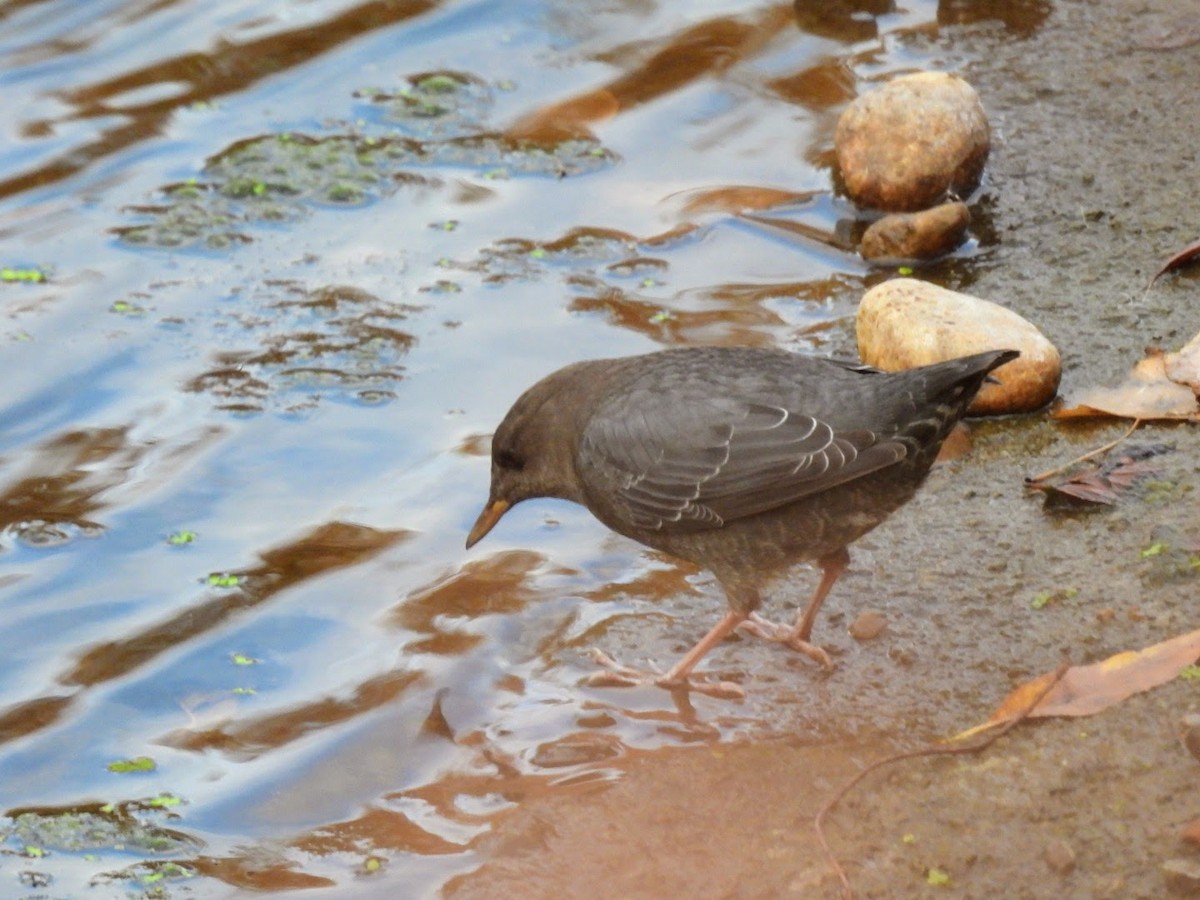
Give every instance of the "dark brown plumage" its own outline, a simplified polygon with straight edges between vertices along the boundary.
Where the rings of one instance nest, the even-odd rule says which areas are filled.
[[[884,373],[851,363],[802,356],[775,349],[729,348],[682,348],[627,358],[583,361],[554,372],[527,390],[512,407],[493,436],[490,498],[466,540],[468,549],[484,536],[513,504],[535,497],[556,497],[581,503],[613,531],[711,570],[725,589],[730,611],[670,672],[652,679],[665,687],[689,686],[719,694],[736,692],[731,685],[689,685],[688,675],[704,654],[739,626],[785,643],[827,664],[825,652],[809,642],[813,622],[824,598],[849,561],[847,547],[911,498],[926,476],[944,440],[991,371],[1019,355],[1014,350],[993,351],[896,373]],[[822,568],[821,582],[794,627],[775,626],[756,616],[763,588],[795,564],[815,559]],[[625,685],[647,679],[604,658],[612,670],[596,682]]]

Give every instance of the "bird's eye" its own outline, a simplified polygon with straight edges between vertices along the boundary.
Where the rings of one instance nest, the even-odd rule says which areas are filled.
[[[503,469],[515,471],[520,471],[524,465],[524,461],[512,451],[507,449],[499,449],[494,454],[494,461],[497,466]]]

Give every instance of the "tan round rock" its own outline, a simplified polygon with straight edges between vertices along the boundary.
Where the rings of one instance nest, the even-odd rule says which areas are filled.
[[[1000,384],[985,384],[969,411],[973,415],[991,415],[1031,411],[1046,405],[1055,395],[1061,376],[1061,359],[1058,351],[1035,326],[1011,310],[991,302],[908,277],[886,281],[867,292],[860,304],[856,320],[859,353],[864,362],[882,370],[896,371],[994,349],[1019,349],[1021,356],[992,373]]]
[[[841,115],[835,133],[835,149],[842,180],[851,199],[860,206],[892,211],[916,211],[942,201],[949,190],[965,198],[978,184],[990,149],[990,130],[984,109],[974,89],[963,79],[943,73],[926,72],[899,77],[856,99]]]
[[[970,222],[970,214],[965,202],[952,202],[914,213],[895,213],[885,216],[872,224],[863,235],[859,251],[864,259],[876,261],[925,260],[936,258],[952,251],[962,242]]]
[[[855,641],[863,642],[873,640],[883,633],[886,628],[887,623],[885,615],[875,610],[864,610],[858,614],[847,630]]]

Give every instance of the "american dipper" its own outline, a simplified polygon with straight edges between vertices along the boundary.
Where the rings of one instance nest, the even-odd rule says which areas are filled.
[[[704,655],[739,626],[785,644],[827,665],[828,654],[808,641],[820,605],[849,562],[848,546],[909,500],[926,477],[944,440],[992,371],[1020,354],[1001,349],[890,374],[850,362],[803,356],[777,349],[692,347],[623,358],[582,361],[562,368],[533,385],[515,402],[493,435],[490,497],[466,539],[468,549],[486,535],[512,505],[534,497],[561,498],[583,504],[609,529],[712,571],[724,589],[730,611],[668,672],[654,676],[623,667],[600,653],[596,657],[613,671],[592,677],[592,684],[623,685],[652,682],[667,688],[690,688],[721,696],[741,694],[736,684],[689,682],[690,673]],[[823,572],[809,603],[792,627],[775,625],[756,615],[763,589],[797,563],[815,560]]]

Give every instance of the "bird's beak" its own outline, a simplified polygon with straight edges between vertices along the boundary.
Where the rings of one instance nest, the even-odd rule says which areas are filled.
[[[469,533],[466,542],[466,548],[469,549],[490,532],[511,505],[507,500],[495,500],[488,503],[481,512]]]

